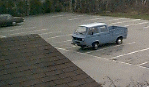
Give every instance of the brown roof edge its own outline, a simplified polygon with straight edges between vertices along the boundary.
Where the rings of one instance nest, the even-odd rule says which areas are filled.
[[[56,49],[39,36],[40,35],[35,34],[31,34],[31,35],[22,36],[18,36],[5,38],[0,38],[0,86],[15,86],[13,87],[22,86],[31,86],[44,87],[48,86],[53,87],[103,87],[98,83],[94,80],[82,70],[73,63]]]

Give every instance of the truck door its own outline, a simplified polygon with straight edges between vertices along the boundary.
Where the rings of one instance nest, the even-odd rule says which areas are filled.
[[[98,40],[99,42],[98,34],[99,36],[99,29],[98,31],[97,27],[93,27],[88,29],[87,40],[88,45],[92,45],[92,43]]]
[[[100,26],[97,28],[101,31],[99,31],[100,33],[99,37],[99,41],[102,45],[103,44],[111,42],[112,38],[111,40],[112,36],[109,31],[109,30],[106,25],[102,25],[104,26]]]

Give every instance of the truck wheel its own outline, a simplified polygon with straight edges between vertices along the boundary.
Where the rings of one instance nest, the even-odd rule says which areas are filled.
[[[93,44],[93,49],[96,50],[98,49],[99,43],[95,42]]]
[[[120,45],[118,44],[122,44],[123,37],[122,39],[122,37],[119,37],[118,39],[117,37],[116,44]]]
[[[12,22],[12,25],[15,26],[16,24],[16,22]]]

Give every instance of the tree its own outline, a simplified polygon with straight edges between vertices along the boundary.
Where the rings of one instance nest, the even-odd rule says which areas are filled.
[[[46,13],[50,13],[51,11],[51,5],[52,5],[51,1],[47,0],[43,3],[43,12]]]
[[[30,3],[30,14],[33,15],[37,14],[42,13],[42,4],[40,0],[31,0]]]

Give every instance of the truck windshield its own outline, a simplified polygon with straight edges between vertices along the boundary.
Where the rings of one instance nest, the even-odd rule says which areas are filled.
[[[86,27],[80,26],[79,26],[77,30],[74,32],[77,33],[84,35],[86,34]]]

